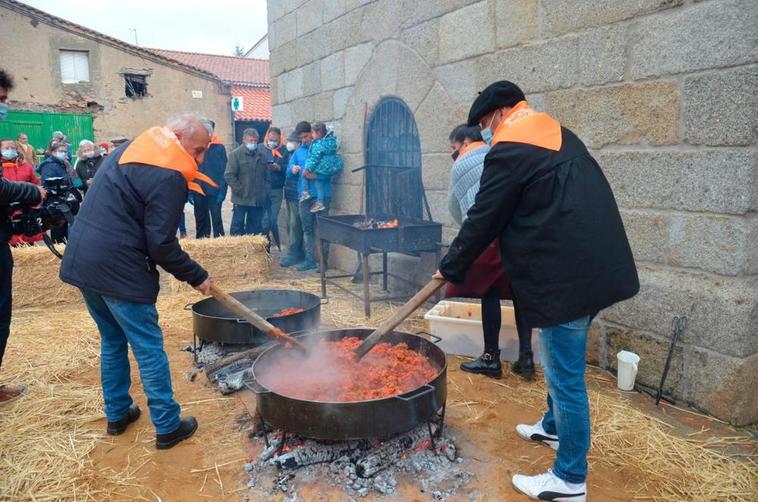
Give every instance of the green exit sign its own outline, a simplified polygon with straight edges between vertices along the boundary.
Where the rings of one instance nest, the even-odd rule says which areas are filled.
[[[232,97],[231,102],[231,107],[232,111],[236,112],[245,110],[244,109],[244,104],[243,97],[242,97],[236,96],[238,97]]]

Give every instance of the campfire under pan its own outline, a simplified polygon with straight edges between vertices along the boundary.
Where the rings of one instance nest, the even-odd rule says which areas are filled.
[[[312,401],[293,398],[276,393],[257,382],[250,382],[247,386],[257,394],[257,411],[261,419],[268,425],[303,437],[324,440],[348,440],[372,438],[386,438],[412,429],[432,419],[444,408],[447,393],[446,382],[447,363],[444,352],[434,343],[422,336],[400,332],[394,332],[385,338],[390,344],[406,343],[409,348],[424,355],[440,369],[434,378],[420,387],[404,394],[386,398],[365,401],[333,402]],[[328,340],[337,340],[347,337],[365,338],[372,333],[373,329],[342,329],[303,335],[300,339],[306,343],[309,337],[324,337]],[[252,366],[253,377],[263,376],[283,350],[291,350],[277,344],[260,355]]]

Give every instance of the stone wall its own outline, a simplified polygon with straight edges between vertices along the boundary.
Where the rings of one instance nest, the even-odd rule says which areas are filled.
[[[157,59],[140,56],[138,51],[129,52],[32,19],[21,13],[9,10],[0,5],[0,46],[2,50],[1,66],[11,72],[16,81],[16,87],[11,94],[12,106],[22,109],[85,113],[92,112],[95,137],[99,141],[107,140],[116,135],[133,137],[151,126],[162,124],[169,115],[184,111],[195,111],[207,116],[216,122],[217,132],[226,144],[232,144],[229,92],[214,78],[164,63]],[[90,82],[75,84],[61,84],[59,53],[61,49],[89,51]],[[139,99],[125,97],[125,82],[122,73],[126,69],[152,71],[147,80],[149,96]],[[192,91],[201,91],[203,98],[193,98]]]
[[[642,285],[640,295],[603,313],[591,332],[590,361],[614,369],[616,352],[623,348],[641,353],[640,382],[656,386],[667,353],[673,315],[687,315],[690,324],[675,350],[666,392],[740,425],[758,420],[758,152],[756,148],[758,117],[758,4],[753,0],[434,0],[269,0],[269,26],[274,124],[290,129],[299,119],[332,121],[337,129],[348,168],[336,186],[335,209],[341,212],[358,212],[361,177],[347,172],[363,162],[363,121],[382,96],[400,96],[415,114],[423,151],[423,177],[434,218],[444,223],[446,240],[456,233],[445,203],[450,164],[447,136],[453,126],[463,121],[475,94],[493,80],[508,79],[520,84],[535,108],[549,112],[582,137],[604,169],[617,197],[639,268]],[[336,265],[350,265],[348,253],[335,253]]]

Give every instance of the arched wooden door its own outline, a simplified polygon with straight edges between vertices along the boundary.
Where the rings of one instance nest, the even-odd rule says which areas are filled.
[[[367,125],[366,134],[366,190],[368,214],[382,216],[404,216],[418,219],[422,218],[423,196],[421,165],[421,147],[416,123],[412,113],[405,103],[397,97],[384,97],[378,104],[373,111]]]

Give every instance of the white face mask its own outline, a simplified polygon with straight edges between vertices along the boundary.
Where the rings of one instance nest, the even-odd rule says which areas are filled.
[[[291,142],[287,142],[286,144],[286,148],[289,152],[293,152],[296,148],[296,147],[295,143]]]
[[[82,157],[86,159],[90,159],[94,157],[95,153],[93,152],[83,152],[82,155]]]
[[[18,154],[16,150],[9,149],[7,150],[3,150],[0,154],[4,159],[9,160],[13,160],[17,158]]]

